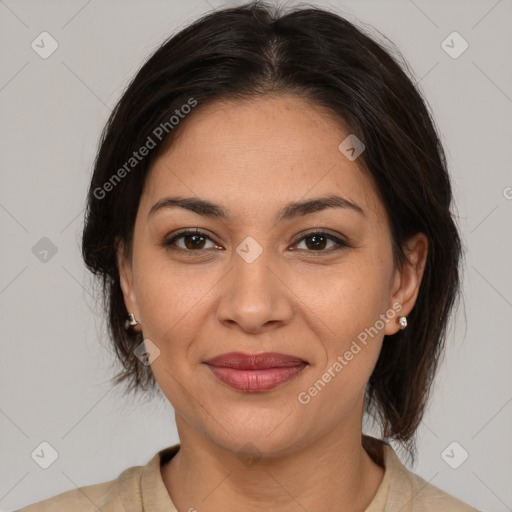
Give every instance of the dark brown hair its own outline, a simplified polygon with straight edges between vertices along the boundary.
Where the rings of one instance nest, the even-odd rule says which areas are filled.
[[[286,12],[262,2],[252,2],[241,6],[215,11],[206,15],[163,43],[140,69],[114,109],[103,132],[90,186],[83,237],[83,258],[89,269],[100,277],[114,350],[123,368],[113,379],[115,384],[125,382],[128,391],[154,391],[157,385],[150,367],[142,364],[132,351],[143,340],[141,335],[126,333],[124,323],[127,313],[122,294],[116,260],[116,240],[123,241],[129,257],[135,220],[146,175],[155,157],[173,141],[194,111],[217,99],[241,100],[271,93],[293,94],[313,102],[341,121],[364,143],[366,148],[356,163],[372,176],[390,219],[396,266],[407,264],[402,247],[407,238],[419,232],[427,235],[429,248],[426,265],[416,304],[409,316],[407,329],[385,337],[379,359],[367,385],[366,412],[381,424],[383,438],[400,441],[414,458],[415,446],[414,435],[424,413],[432,382],[443,349],[448,320],[459,291],[460,238],[451,213],[452,194],[444,152],[427,106],[413,81],[406,72],[408,66],[397,50],[389,50],[339,15],[309,5]],[[153,147],[143,159],[130,160],[151,138]]]

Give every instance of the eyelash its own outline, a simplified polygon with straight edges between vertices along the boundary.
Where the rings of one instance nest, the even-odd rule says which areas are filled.
[[[194,235],[198,235],[215,243],[206,233],[197,229],[195,230],[185,229],[174,234],[169,238],[165,238],[162,242],[162,246],[171,250],[190,254],[197,253],[197,254],[204,253],[207,249],[190,250],[179,247],[173,247],[175,241],[188,235],[192,236]],[[349,244],[337,237],[321,229],[320,229],[303,234],[298,235],[302,237],[293,245],[297,245],[305,239],[314,235],[320,235],[334,242],[336,246],[329,249],[314,251],[316,250],[305,250],[310,253],[330,253],[341,249],[350,247]]]

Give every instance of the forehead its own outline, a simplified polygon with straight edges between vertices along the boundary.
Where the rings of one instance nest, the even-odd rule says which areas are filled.
[[[358,166],[357,159],[351,162],[339,149],[339,145],[350,135],[343,123],[320,106],[302,98],[290,95],[273,95],[236,101],[217,101],[198,107],[186,118],[170,148],[156,159],[147,177],[142,202],[147,208],[166,195],[193,195],[225,205],[227,210],[236,212],[237,206],[247,211],[260,212],[264,209],[277,211],[283,203],[335,193],[347,198],[380,218],[384,212],[371,177]]]

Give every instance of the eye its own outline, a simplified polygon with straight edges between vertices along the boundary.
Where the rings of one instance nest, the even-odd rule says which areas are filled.
[[[316,230],[318,231],[311,232],[303,236],[299,241],[299,246],[304,240],[304,245],[309,252],[330,252],[344,247],[348,247],[348,244],[339,238],[322,230]],[[334,244],[325,250],[328,242]]]
[[[211,239],[206,233],[198,230],[186,230],[180,232],[171,238],[163,241],[163,245],[168,248],[181,250],[189,252],[199,252],[203,249],[205,249],[205,242],[208,240],[212,243],[212,247],[206,247],[207,248],[212,248],[216,247],[215,243]],[[181,245],[176,241],[182,241],[184,245]]]
[[[169,239],[165,239],[162,243],[163,246],[172,250],[184,251],[190,253],[194,252],[201,253],[204,249],[221,248],[215,244],[208,234],[197,229],[193,230],[188,229],[177,233]],[[329,252],[346,247],[350,245],[337,237],[329,233],[322,230],[318,230],[302,236],[294,247],[311,252]],[[209,241],[211,243],[210,247],[206,246]],[[305,248],[298,247],[303,243]],[[328,246],[329,242],[333,245]]]

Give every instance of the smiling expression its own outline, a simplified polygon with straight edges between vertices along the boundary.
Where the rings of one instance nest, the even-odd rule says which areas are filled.
[[[319,107],[296,96],[267,96],[246,101],[210,103],[192,113],[171,147],[154,161],[145,182],[135,223],[131,262],[120,257],[121,283],[127,308],[141,323],[145,337],[161,350],[151,367],[158,384],[175,409],[177,421],[230,450],[250,440],[263,451],[274,452],[300,447],[344,424],[360,424],[365,387],[378,358],[384,336],[400,329],[396,321],[387,323],[308,406],[300,404],[296,397],[314,384],[350,346],[360,333],[369,327],[398,301],[407,313],[413,306],[418,284],[394,267],[389,220],[371,177],[341,153],[338,146],[349,134]],[[248,393],[219,380],[204,361],[231,352],[246,354],[280,353],[308,363],[294,375],[269,389]],[[245,378],[257,382],[258,376]]]

